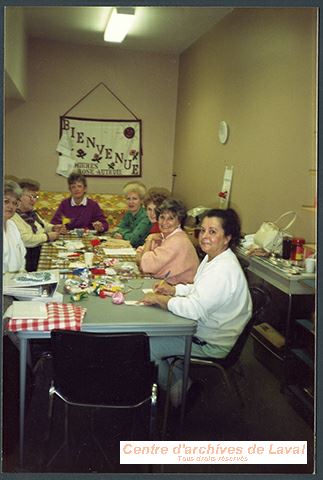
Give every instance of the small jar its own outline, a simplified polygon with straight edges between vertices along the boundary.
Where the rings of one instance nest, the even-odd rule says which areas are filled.
[[[291,260],[298,262],[302,262],[303,261],[304,253],[304,249],[305,239],[303,238],[293,238],[292,242],[291,251]]]

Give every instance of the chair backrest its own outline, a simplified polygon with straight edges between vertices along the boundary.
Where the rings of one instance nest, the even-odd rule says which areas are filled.
[[[54,383],[56,390],[68,401],[76,403],[118,406],[134,405],[150,397],[153,380],[153,365],[150,360],[149,339],[145,333],[95,333],[54,329],[51,333],[51,337],[53,357]]]
[[[228,367],[235,364],[239,358],[248,338],[249,335],[254,325],[256,324],[260,314],[261,314],[270,300],[270,294],[268,290],[264,288],[256,286],[249,287],[252,300],[253,308],[252,316],[245,326],[232,349],[224,359],[216,360],[224,366]]]

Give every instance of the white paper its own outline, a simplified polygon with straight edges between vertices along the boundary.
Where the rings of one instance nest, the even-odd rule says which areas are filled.
[[[50,284],[51,283],[59,283],[59,270],[45,270],[43,271],[32,272],[10,273],[6,273],[4,276],[3,287],[23,288],[24,287],[33,287]]]
[[[137,301],[133,301],[127,300],[129,301],[125,301],[124,304],[130,306],[128,305],[135,306],[142,306],[145,304],[142,302]]]
[[[63,303],[63,298],[64,298],[62,293],[56,291],[52,297],[37,297],[30,299],[32,302],[36,301],[44,303],[53,303],[51,302],[59,303]],[[17,296],[16,298],[18,298]]]
[[[63,132],[56,148],[56,151],[64,155],[66,155],[71,156],[72,148],[72,141],[66,130],[63,130]]]
[[[132,248],[103,248],[104,254],[108,256],[111,255],[122,255],[127,256],[131,255],[132,256],[136,256],[136,251]]]
[[[56,173],[62,176],[67,177],[72,173],[75,167],[75,160],[67,156],[61,155],[59,155],[58,160],[58,165],[56,171]]]
[[[47,318],[47,309],[45,303],[37,301],[29,302],[31,301],[13,301],[12,307],[12,318],[19,319],[31,318],[38,319],[43,319]]]

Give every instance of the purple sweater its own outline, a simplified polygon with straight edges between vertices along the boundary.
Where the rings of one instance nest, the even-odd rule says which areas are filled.
[[[103,212],[97,202],[87,197],[87,205],[73,206],[71,204],[71,198],[67,198],[62,201],[54,215],[51,221],[52,224],[61,224],[63,216],[72,220],[66,226],[69,231],[76,228],[84,228],[93,229],[93,222],[100,221],[103,225],[104,231],[108,231],[108,224],[104,216]]]

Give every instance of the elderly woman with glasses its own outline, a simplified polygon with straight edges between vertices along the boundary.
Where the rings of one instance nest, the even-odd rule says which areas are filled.
[[[16,212],[12,218],[18,229],[27,251],[26,258],[26,271],[33,271],[37,270],[40,253],[41,245],[47,242],[53,241],[57,239],[62,229],[62,225],[53,225],[47,222],[39,216],[34,207],[38,197],[39,183],[33,180],[20,180],[19,185],[22,190],[22,193],[18,203],[18,207]]]
[[[15,213],[19,199],[22,193],[21,189],[17,183],[11,180],[7,180],[4,184],[3,209],[3,273],[25,271],[25,260],[26,250],[17,227],[11,219]]]
[[[160,232],[148,236],[142,249],[137,249],[137,262],[142,272],[151,274],[156,278],[166,278],[170,284],[183,283],[192,283],[199,264],[199,260],[195,249],[189,238],[182,228],[186,217],[186,209],[182,202],[172,198],[168,198],[163,201],[156,211]]]
[[[223,210],[219,209],[211,209],[204,214],[199,235],[199,243],[202,251],[206,254],[198,269],[193,282],[187,285],[181,284],[173,286],[165,282],[161,282],[155,286],[155,293],[146,294],[143,300],[145,305],[153,305],[168,310],[177,315],[197,321],[197,330],[192,345],[192,352],[194,356],[222,358],[229,353],[252,314],[252,303],[246,278],[234,251],[240,240],[240,220],[236,212],[232,209]],[[184,354],[185,340],[181,337],[151,337],[150,342],[152,360],[159,366],[159,383],[162,389],[167,389],[168,362],[163,358]],[[174,369],[174,381],[170,392],[172,404],[176,407],[180,402],[182,369],[177,365]]]
[[[114,238],[128,240],[135,249],[140,245],[142,245],[150,230],[152,225],[147,215],[146,210],[143,205],[143,201],[146,193],[146,188],[143,183],[131,181],[124,185],[123,189],[128,207],[128,210],[115,230],[113,234]]]

